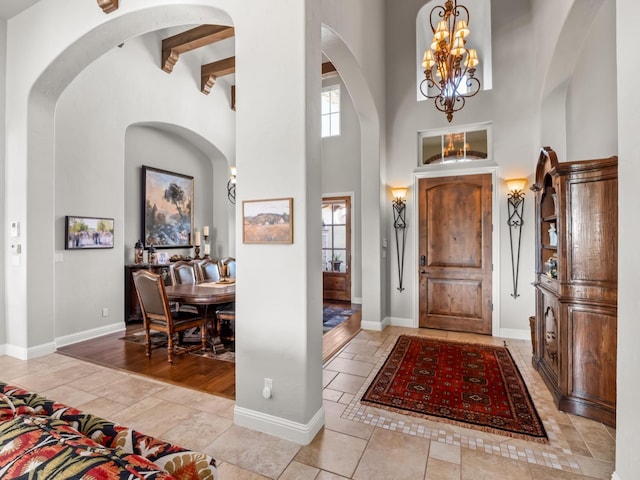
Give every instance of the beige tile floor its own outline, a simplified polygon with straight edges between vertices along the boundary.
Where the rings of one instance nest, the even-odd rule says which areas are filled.
[[[550,438],[550,444],[544,445],[410,417],[360,405],[359,399],[399,335],[404,333],[502,345],[503,339],[457,333],[389,327],[382,332],[362,331],[324,367],[323,394],[326,416],[325,426],[310,445],[304,446],[233,425],[233,401],[95,365],[57,354],[27,361],[0,356],[1,381],[11,383],[186,447],[209,453],[218,460],[220,480],[253,479],[306,480],[366,479],[493,480],[609,479],[614,469],[615,430],[596,422],[557,411],[540,377],[530,366],[530,342],[506,340],[523,375]]]

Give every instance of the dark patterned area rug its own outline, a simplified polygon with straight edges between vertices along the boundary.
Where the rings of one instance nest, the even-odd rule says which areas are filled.
[[[355,312],[351,309],[347,309],[334,306],[323,306],[323,334],[326,333],[349,318]]]
[[[177,345],[176,351],[199,356],[225,361],[235,362],[235,352],[229,350],[222,344],[218,336],[208,343],[210,348],[203,352],[201,349],[193,350],[186,350],[200,343],[200,338],[199,327],[186,331],[183,339],[184,345]],[[152,349],[167,347],[167,337],[165,333],[151,331],[151,341]],[[141,331],[122,337],[121,340],[143,345],[145,344],[145,332]]]
[[[431,338],[401,335],[387,358],[363,396],[361,403],[424,418],[429,418],[480,430],[548,444],[546,432],[520,373],[507,348],[494,346],[445,341]]]

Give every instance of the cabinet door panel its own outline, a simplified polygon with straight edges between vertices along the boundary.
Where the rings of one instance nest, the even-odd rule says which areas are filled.
[[[568,265],[567,271],[571,281],[594,283],[617,284],[617,179],[595,181],[575,181],[570,184],[569,196],[571,204],[568,211],[570,234]]]
[[[568,323],[571,346],[571,360],[569,380],[569,395],[609,406],[615,406],[616,400],[616,350],[617,324],[615,311],[576,306],[568,306]]]

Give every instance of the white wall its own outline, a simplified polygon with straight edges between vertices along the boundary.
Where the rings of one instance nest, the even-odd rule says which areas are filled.
[[[6,101],[6,20],[0,18],[0,198],[4,207],[5,191],[5,156],[6,152],[5,147]],[[6,330],[5,326],[6,322],[4,295],[0,295],[0,353],[3,353],[4,346],[6,339],[5,334]],[[0,265],[5,266],[7,260],[5,244],[5,212],[3,207],[0,211],[0,248],[2,248]],[[0,292],[4,292],[5,274],[0,275]]]
[[[586,42],[575,45],[578,49],[574,52],[579,58],[567,89],[566,124],[567,160],[579,160],[610,157],[617,154],[618,147],[617,142],[618,123],[617,114],[616,61],[616,49],[615,32],[616,12],[610,2],[604,2],[591,26]]]
[[[345,193],[353,193],[352,208],[352,242],[353,246],[351,266],[352,290],[352,299],[361,300],[362,296],[362,253],[361,230],[362,220],[361,167],[361,150],[360,146],[361,138],[359,120],[348,91],[338,75],[323,81],[323,87],[339,84],[341,89],[341,135],[332,137],[326,137],[322,139],[322,194]]]
[[[638,382],[638,369],[640,365],[640,355],[637,343],[640,336],[640,323],[637,319],[640,303],[637,286],[640,267],[640,252],[636,240],[640,235],[640,217],[638,213],[640,194],[637,185],[640,180],[640,137],[637,132],[637,120],[640,109],[640,100],[637,94],[638,65],[636,56],[637,20],[640,16],[640,3],[634,0],[618,0],[616,4],[617,16],[617,77],[618,107],[619,199],[618,265],[619,277],[618,302],[618,349],[616,459],[616,480],[631,480],[640,478],[640,464],[637,460],[640,434],[640,416],[637,411],[640,400],[640,386]]]

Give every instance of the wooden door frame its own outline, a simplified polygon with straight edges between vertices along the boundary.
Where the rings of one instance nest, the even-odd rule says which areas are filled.
[[[492,279],[492,300],[493,304],[492,321],[492,336],[500,336],[500,227],[499,222],[501,218],[497,196],[499,189],[497,184],[498,172],[498,166],[463,166],[459,164],[451,167],[441,168],[437,165],[427,170],[414,171],[412,182],[412,209],[411,222],[413,233],[414,248],[413,257],[413,263],[410,270],[404,273],[413,275],[414,294],[414,307],[413,328],[419,328],[420,313],[419,309],[420,293],[418,266],[420,233],[419,224],[419,194],[419,180],[426,178],[433,178],[455,176],[462,176],[482,174],[490,174],[492,181],[492,262],[493,266]]]
[[[342,197],[350,197],[350,244],[349,248],[351,257],[350,260],[350,275],[351,289],[350,287],[351,295],[351,303],[363,304],[361,297],[354,297],[354,263],[357,258],[359,263],[360,259],[354,255],[355,235],[354,223],[355,219],[354,211],[355,209],[354,202],[355,192],[345,192],[343,193],[336,192],[332,193],[322,193],[321,200]]]

